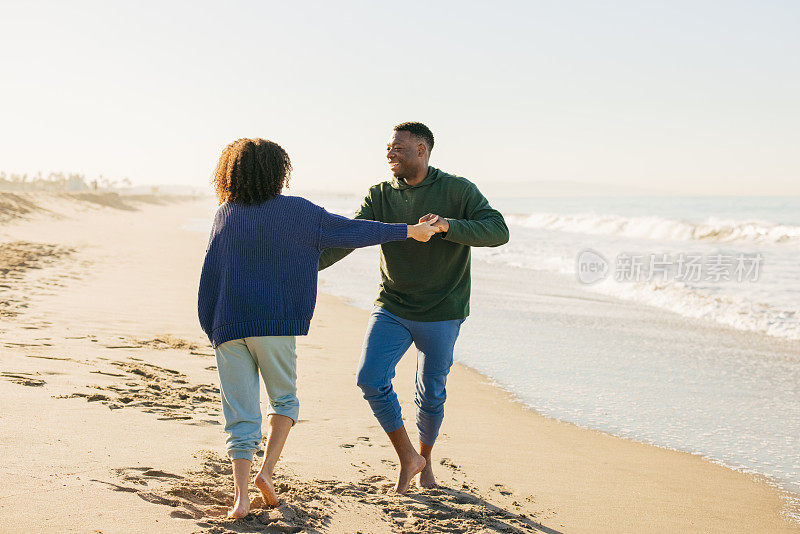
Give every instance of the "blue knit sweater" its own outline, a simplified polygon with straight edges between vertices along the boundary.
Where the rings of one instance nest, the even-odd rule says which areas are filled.
[[[308,332],[316,301],[318,266],[321,251],[331,247],[354,248],[406,240],[408,227],[404,224],[386,224],[374,221],[354,220],[329,213],[321,207],[299,197],[280,195],[259,205],[246,206],[230,203],[222,204],[216,214],[201,275],[198,298],[198,312],[200,323],[214,347],[233,339],[258,336],[304,335]]]

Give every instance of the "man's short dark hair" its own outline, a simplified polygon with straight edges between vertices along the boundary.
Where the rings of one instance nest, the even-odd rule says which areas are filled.
[[[429,152],[433,149],[434,143],[434,137],[430,129],[422,123],[418,122],[405,122],[395,126],[393,131],[407,131],[412,135],[421,139],[426,145]]]

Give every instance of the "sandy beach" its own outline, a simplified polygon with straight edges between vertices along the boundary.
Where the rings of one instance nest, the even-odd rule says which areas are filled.
[[[190,220],[209,217],[210,199],[0,193],[0,402],[4,410],[0,425],[0,532],[421,532],[800,532],[800,524],[786,519],[788,497],[765,479],[719,466],[698,456],[643,444],[544,417],[520,404],[480,374],[457,363],[449,378],[446,420],[434,453],[441,489],[423,490],[415,487],[405,497],[388,493],[396,468],[394,452],[353,382],[368,313],[321,292],[310,334],[298,340],[298,381],[302,418],[291,433],[275,478],[282,502],[276,509],[264,508],[253,487],[254,512],[240,521],[224,518],[232,499],[232,483],[224,446],[215,358],[196,320],[196,292],[207,236],[181,228]],[[413,380],[416,358],[410,352],[399,365],[395,384],[413,440]]]

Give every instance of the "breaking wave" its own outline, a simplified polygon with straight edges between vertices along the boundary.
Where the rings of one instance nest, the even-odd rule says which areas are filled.
[[[727,243],[740,242],[760,244],[788,246],[800,249],[800,227],[773,223],[759,220],[738,221],[729,219],[709,218],[704,222],[696,223],[659,217],[624,217],[612,214],[601,214],[589,213],[573,214],[537,213],[529,215],[510,215],[505,218],[510,225],[529,228],[544,229],[592,235],[603,235],[673,241],[694,241]]]

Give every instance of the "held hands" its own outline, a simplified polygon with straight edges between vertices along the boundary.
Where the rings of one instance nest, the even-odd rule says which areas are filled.
[[[438,232],[447,232],[449,229],[449,224],[448,220],[437,215],[432,213],[429,213],[418,220],[420,223],[427,222],[434,225],[438,228]]]
[[[437,215],[429,213],[420,219],[418,224],[414,225],[408,225],[408,236],[420,242],[427,242],[434,233],[445,232],[449,229],[449,225],[446,219],[442,218]]]
[[[425,242],[429,241],[432,235],[440,231],[437,227],[427,222],[421,222],[415,225],[408,225],[407,227],[408,231],[407,236],[421,242]]]

